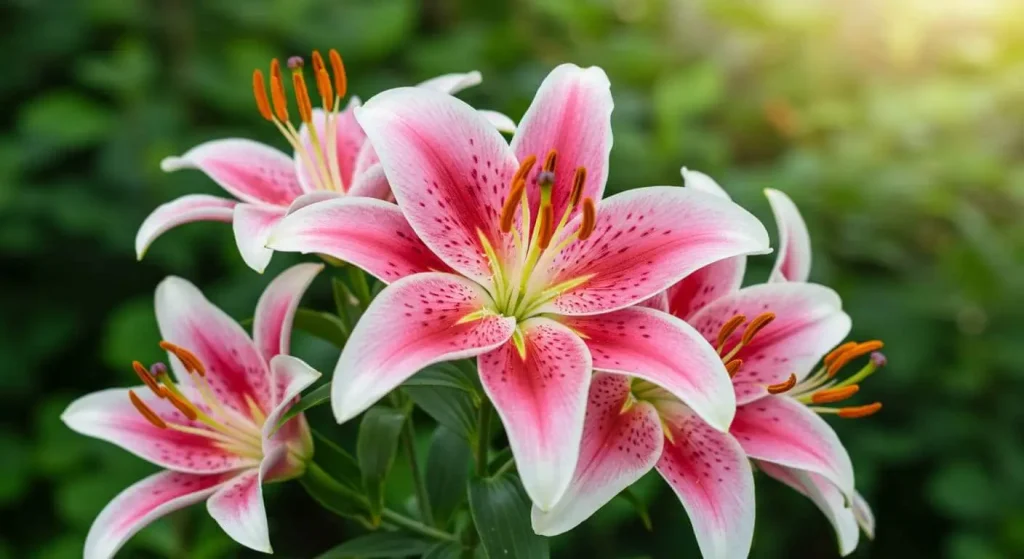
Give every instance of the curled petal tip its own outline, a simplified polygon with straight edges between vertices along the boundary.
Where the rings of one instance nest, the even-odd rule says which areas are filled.
[[[160,161],[160,169],[165,172],[172,172],[183,168],[188,165],[183,158],[178,156],[169,156]]]

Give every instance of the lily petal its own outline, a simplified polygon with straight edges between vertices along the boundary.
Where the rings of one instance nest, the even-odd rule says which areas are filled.
[[[810,499],[825,515],[836,531],[840,555],[847,556],[856,549],[859,539],[859,530],[857,521],[852,510],[846,506],[846,500],[836,486],[819,475],[766,462],[757,462],[758,469],[789,486]]]
[[[233,229],[235,238],[240,254],[247,265],[258,273],[263,273],[274,252],[266,247],[267,240],[287,210],[282,207],[248,204],[239,204],[234,209]]]
[[[586,167],[587,174],[582,196],[597,201],[601,200],[607,179],[609,156],[612,144],[611,116],[613,104],[608,77],[600,67],[581,68],[573,64],[562,64],[550,72],[541,85],[533,101],[521,121],[510,145],[520,161],[533,154],[542,162],[551,149],[557,150],[557,164],[551,197],[555,219],[563,215],[573,186],[575,170],[579,167]],[[540,196],[536,178],[542,167],[538,163],[527,177],[528,191],[531,203],[531,216],[537,218]]]
[[[276,355],[289,353],[293,319],[301,298],[315,277],[323,268],[323,264],[299,264],[284,271],[269,284],[261,296],[256,307],[253,324],[253,336],[256,347],[265,360],[269,362]],[[272,398],[275,403],[280,402],[279,398]]]
[[[161,169],[166,172],[189,168],[201,170],[228,192],[240,199],[247,202],[286,206],[303,191],[297,179],[292,158],[276,149],[261,143],[245,139],[220,139],[200,144],[181,156],[165,158],[161,163]]]
[[[859,492],[855,492],[853,496],[851,507],[858,524],[863,532],[867,535],[869,539],[874,539],[875,535],[875,518],[870,506],[864,498]]]
[[[780,191],[766,188],[765,193],[772,209],[779,230],[779,252],[774,266],[770,276],[770,281],[806,282],[809,277],[811,264],[811,246],[809,233],[806,224],[796,206],[788,196]]]
[[[480,84],[482,81],[482,76],[480,72],[475,70],[465,73],[453,73],[441,75],[427,80],[417,84],[417,87],[425,88],[446,94],[453,95],[467,88]]]
[[[637,304],[639,306],[649,308],[663,312],[669,312],[669,301],[667,291],[662,291],[657,294]]]
[[[301,145],[305,151],[305,157],[299,152],[295,153],[294,161],[297,177],[305,192],[330,189],[344,192],[351,186],[357,155],[366,139],[365,134],[354,117],[354,109],[360,105],[359,98],[353,97],[346,108],[332,118],[334,141],[333,153],[329,144],[331,136],[326,115],[322,109],[313,109],[311,119],[320,149],[319,157],[308,125],[303,123],[299,131]],[[332,176],[337,171],[342,184],[336,184]],[[330,168],[335,160],[337,164],[337,169]],[[323,170],[327,171],[326,177]]]
[[[274,250],[287,252],[320,253],[354,264],[387,283],[413,274],[430,271],[448,271],[448,267],[425,246],[410,226],[398,206],[375,199],[358,197],[341,197],[312,204],[290,214],[281,221],[269,239],[268,246]]]
[[[517,127],[514,120],[505,114],[491,110],[478,109],[478,113],[482,116],[496,128],[500,132],[508,134],[516,133]]]
[[[386,288],[375,298],[354,329],[335,367],[332,389],[332,406],[337,422],[345,422],[365,410],[416,372],[433,363],[476,356],[500,346],[510,338],[515,328],[515,319],[491,314],[481,315],[478,319],[469,316],[485,308],[487,295],[479,285],[458,276],[442,273],[423,273],[402,278]]]
[[[524,340],[525,356],[521,357],[512,341],[478,358],[478,366],[483,387],[503,422],[524,488],[535,505],[542,510],[550,510],[570,485],[577,462],[592,369],[590,354],[580,337],[564,326],[549,319],[538,317],[522,322],[519,327]]]
[[[586,240],[572,242],[556,256],[545,274],[535,274],[537,282],[558,285],[583,278],[591,278],[564,292],[541,311],[572,315],[598,314],[626,307],[652,296],[700,268],[724,258],[768,251],[768,235],[760,222],[740,206],[694,189],[671,187],[649,187],[627,191],[608,198],[599,206],[594,233]],[[581,221],[581,216],[570,223],[563,236],[575,235]]]
[[[138,260],[142,259],[151,243],[165,232],[176,226],[197,221],[208,221],[231,222],[236,201],[207,195],[186,195],[159,206],[147,217],[140,227],[135,240],[135,249]]]
[[[392,197],[391,187],[381,165],[377,164],[358,175],[357,175],[348,193],[351,196],[358,196],[374,198],[382,200],[387,200]]]
[[[747,454],[752,458],[819,474],[832,483],[845,495],[852,496],[854,491],[854,476],[850,458],[835,432],[821,417],[806,406],[786,396],[767,396],[749,404],[739,407],[730,430]]]
[[[302,391],[309,387],[322,375],[299,358],[282,354],[274,357],[270,362],[271,371],[274,381],[276,406],[268,415],[262,431],[263,444],[265,454],[279,443],[288,444],[292,449],[300,454],[300,458],[311,459],[313,449],[311,435],[304,414],[299,414],[278,429],[277,425],[282,417],[297,400]],[[287,470],[273,473],[288,477],[301,472],[304,463],[289,463]]]
[[[684,186],[700,190],[706,193],[714,195],[727,200],[731,200],[731,198],[723,188],[713,179],[708,175],[700,171],[692,170],[682,166],[681,173],[684,182]]]
[[[168,471],[162,471],[141,480],[120,493],[103,509],[92,525],[86,538],[83,555],[85,559],[107,559],[113,557],[128,539],[150,523],[170,513],[206,499],[211,494],[231,475],[197,475]]]
[[[730,378],[716,350],[692,327],[680,319],[666,313],[642,307],[631,307],[596,316],[566,318],[564,323],[582,336],[592,355],[595,369],[624,374],[644,379],[660,386],[687,405],[699,416],[716,429],[726,432],[735,412],[735,398]]]
[[[672,488],[688,513],[703,557],[719,559],[745,559],[750,551],[754,529],[755,501],[753,475],[749,462],[739,444],[728,434],[717,431],[693,415],[679,414],[666,420],[673,438],[665,440],[663,453],[656,467],[659,472]]]
[[[268,473],[284,460],[287,448],[281,445],[265,456],[259,468],[249,469],[239,474],[219,488],[207,501],[207,509],[210,514],[227,535],[237,542],[249,548],[268,554],[273,552],[269,538],[269,529],[263,497],[262,485]]]
[[[296,198],[290,205],[287,210],[286,215],[289,215],[307,206],[317,203],[345,196],[344,194],[333,191],[317,191],[304,194]]]
[[[371,142],[368,141],[364,143],[356,157],[354,172],[354,176],[358,176],[365,172],[371,167],[381,162]]]
[[[452,268],[484,285],[490,284],[493,271],[481,240],[486,239],[503,263],[513,250],[511,236],[502,234],[499,227],[499,214],[509,190],[509,182],[517,168],[516,159],[499,132],[466,103],[448,95],[421,88],[397,88],[378,94],[357,111],[357,116],[379,156],[396,199],[413,228],[426,245]]]
[[[751,286],[716,300],[696,313],[689,321],[711,343],[715,344],[722,325],[736,315],[745,315],[749,321],[764,312],[772,312],[776,317],[734,356],[744,362],[733,378],[739,405],[747,403],[767,394],[765,386],[782,382],[795,373],[798,379],[805,378],[821,358],[848,334],[851,324],[850,318],[841,309],[841,299],[832,289],[815,284],[793,283],[777,283]],[[725,344],[726,351],[739,342],[745,328],[742,324]]]
[[[615,496],[653,468],[662,453],[663,439],[661,424],[656,409],[648,402],[638,402],[623,411],[630,391],[629,377],[606,373],[594,374],[590,388],[579,459],[569,488],[553,508],[546,512],[535,506],[532,511],[532,525],[535,532],[547,536],[554,536],[568,531],[580,524]]]
[[[250,416],[250,400],[257,405],[264,414],[272,407],[272,393],[267,365],[246,332],[228,315],[208,301],[194,285],[183,279],[171,276],[165,279],[157,287],[155,301],[157,322],[163,339],[191,351],[206,366],[205,378],[221,401],[246,417]],[[193,380],[175,356],[169,354],[169,361],[181,384],[192,385]]]
[[[668,307],[672,314],[685,320],[690,318],[698,311],[713,301],[726,295],[738,291],[741,286],[746,267],[746,256],[738,256],[717,261],[697,270],[668,289]]]

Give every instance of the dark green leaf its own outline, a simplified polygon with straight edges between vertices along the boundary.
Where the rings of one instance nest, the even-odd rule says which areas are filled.
[[[462,369],[452,363],[442,363],[425,368],[406,381],[402,386],[430,386],[456,389],[465,391],[478,396],[478,389],[472,378]]]
[[[458,559],[462,556],[463,546],[453,542],[439,542],[429,549],[422,555],[422,559]]]
[[[378,406],[367,411],[360,426],[357,443],[357,455],[364,486],[375,521],[379,521],[379,517],[383,507],[383,487],[396,455],[398,438],[406,418],[404,414],[393,408]]]
[[[415,556],[422,556],[433,547],[432,542],[404,532],[382,532],[368,534],[351,539],[340,545],[320,555],[317,559],[380,558],[389,558]]]
[[[364,522],[369,513],[369,505],[366,499],[331,477],[314,462],[307,466],[307,472],[300,478],[300,482],[310,496],[326,509],[344,517],[359,519]]]
[[[633,506],[647,531],[653,531],[652,523],[648,512],[647,505],[628,488],[627,488],[620,493],[620,496],[626,500]]]
[[[438,525],[445,526],[454,511],[464,502],[471,461],[471,450],[466,440],[442,425],[437,428],[432,437],[426,465],[426,484],[434,514],[434,518]]]
[[[506,557],[539,559],[549,557],[548,539],[535,534],[531,528],[530,511],[530,502],[516,477],[509,475],[496,478],[476,478],[470,481],[469,488],[470,510],[481,541],[490,558],[494,559]]]
[[[304,308],[299,308],[296,313],[294,323],[295,328],[329,342],[339,348],[343,348],[348,336],[348,329],[344,322],[336,316],[332,314]]]
[[[475,430],[476,416],[476,407],[473,396],[464,390],[437,386],[406,386],[402,389],[416,404],[439,423],[447,427],[462,437],[468,440],[472,439]]]
[[[311,408],[327,403],[330,399],[331,384],[328,382],[306,394],[284,414],[278,424],[279,427],[295,416]]]
[[[360,492],[362,488],[361,473],[356,459],[343,449],[328,439],[321,433],[314,430],[313,435],[315,443],[314,449],[314,460],[327,474],[340,483],[355,492]]]

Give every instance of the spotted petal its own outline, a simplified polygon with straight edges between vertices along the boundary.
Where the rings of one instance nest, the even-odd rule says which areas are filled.
[[[642,307],[631,307],[596,316],[567,318],[564,322],[583,337],[592,355],[595,369],[620,373],[644,379],[657,384],[685,403],[709,424],[722,431],[727,430],[735,411],[735,398],[729,376],[717,352],[690,326],[683,321],[666,313]]]
[[[200,144],[180,156],[165,158],[161,163],[161,169],[168,172],[189,168],[200,169],[229,193],[246,202],[286,206],[303,191],[297,179],[292,158],[272,147],[248,139],[220,139]]]
[[[161,235],[172,228],[182,224],[200,221],[207,221],[232,222],[235,201],[208,195],[186,195],[157,207],[145,220],[140,227],[135,240],[135,247],[137,258],[141,260],[152,242]]]
[[[672,439],[665,439],[663,454],[656,467],[658,471],[672,488],[688,513],[703,557],[719,559],[746,559],[751,547],[755,516],[753,473],[743,450],[729,434],[716,431],[694,415],[682,413],[666,420]]]
[[[591,383],[579,459],[569,488],[553,508],[546,512],[535,506],[532,511],[532,524],[535,532],[549,537],[567,532],[588,518],[611,499],[654,467],[662,452],[663,437],[661,425],[657,412],[651,404],[639,401],[623,412],[630,390],[629,377],[605,373],[597,373]]]
[[[268,242],[268,246],[277,251],[325,254],[356,265],[387,283],[420,272],[450,270],[420,240],[396,205],[370,198],[342,197],[315,203],[291,213],[281,221]]]
[[[272,250],[266,248],[267,241],[270,235],[287,211],[284,207],[249,204],[243,204],[236,205],[234,213],[233,228],[236,243],[243,259],[247,265],[258,273],[262,273],[268,265],[273,254]]]
[[[283,467],[272,472],[273,476],[291,477],[302,472],[305,466],[304,460],[312,457],[313,445],[308,425],[304,414],[298,414],[278,429],[277,426],[283,416],[297,400],[302,391],[309,387],[321,377],[320,373],[299,359],[288,355],[277,355],[269,362],[274,382],[276,407],[270,411],[262,430],[263,449],[265,454],[280,444],[287,444],[297,457],[289,456]]]
[[[649,187],[627,191],[606,200],[599,206],[594,233],[587,240],[571,242],[547,267],[547,274],[537,274],[532,283],[535,290],[544,284],[555,286],[582,281],[579,285],[568,289],[544,307],[543,311],[574,315],[596,314],[630,306],[663,290],[698,269],[715,261],[741,255],[768,251],[768,234],[756,218],[737,205],[694,189],[673,187]],[[575,235],[581,220],[578,216],[567,228],[565,235]]]
[[[356,158],[366,139],[365,134],[354,117],[354,110],[361,103],[357,97],[353,97],[346,108],[332,118],[333,141],[326,116],[322,109],[314,109],[312,113],[312,124],[316,134],[316,145],[309,125],[303,123],[299,131],[300,141],[304,151],[296,151],[294,161],[297,177],[305,193],[320,190],[337,190],[343,192],[351,186],[353,180]],[[336,179],[340,179],[341,183],[336,185]],[[315,146],[319,146],[319,156]]]
[[[340,422],[347,421],[370,406],[419,370],[434,363],[475,356],[498,347],[510,338],[515,327],[515,319],[489,314],[470,316],[484,309],[487,295],[479,285],[458,276],[442,273],[422,273],[403,278],[390,285],[376,297],[355,327],[342,353],[335,369],[332,387],[332,405],[336,419]]]
[[[83,555],[85,559],[107,559],[113,557],[126,541],[144,527],[167,514],[204,500],[218,488],[231,474],[196,475],[169,471],[162,471],[137,482],[116,496],[101,512],[92,525],[86,538]]]
[[[377,164],[356,176],[349,192],[349,195],[367,197],[385,200],[392,198],[392,192],[386,176],[381,165]]]
[[[781,281],[806,282],[810,274],[811,260],[811,247],[808,229],[797,207],[787,195],[780,191],[766,188],[765,193],[770,203],[779,230],[779,252],[773,269],[770,276],[771,281]]]
[[[287,448],[282,445],[275,448],[266,455],[258,468],[246,470],[221,486],[207,501],[207,510],[221,528],[235,541],[249,548],[265,553],[273,553],[269,539],[269,529],[263,497],[262,486],[270,471],[284,461]]]
[[[269,362],[276,355],[289,353],[293,319],[301,298],[318,273],[324,268],[322,264],[299,264],[288,269],[276,277],[267,287],[258,301],[255,312],[253,326],[253,336],[256,347],[265,360]],[[275,403],[281,400],[274,398]]]

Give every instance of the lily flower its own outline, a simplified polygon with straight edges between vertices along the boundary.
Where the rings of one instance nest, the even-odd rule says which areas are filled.
[[[718,262],[691,275],[647,305],[668,310],[697,329],[728,369],[735,390],[737,411],[727,433],[719,433],[666,390],[649,382],[618,375],[599,375],[592,386],[580,459],[571,487],[551,511],[533,510],[533,527],[540,534],[555,535],[573,528],[653,467],[667,480],[689,513],[703,557],[720,558],[747,557],[754,527],[754,490],[750,458],[764,472],[779,479],[811,498],[835,524],[844,556],[856,548],[858,520],[871,534],[870,510],[855,491],[852,463],[836,434],[819,413],[854,419],[878,412],[881,403],[850,407],[829,407],[858,393],[859,383],[884,364],[880,341],[838,344],[848,334],[851,322],[834,290],[804,282],[809,267],[808,242],[793,242],[805,229],[791,202],[780,192],[769,193],[783,235],[772,283],[739,288],[746,259],[734,258]],[[708,176],[684,171],[687,187],[726,196]],[[868,365],[843,381],[837,376],[848,363],[870,353]],[[683,353],[693,358],[701,348],[693,347]]]
[[[332,388],[332,407],[339,423],[353,418],[425,366],[443,361],[477,356],[482,384],[504,425],[526,492],[541,509],[551,508],[565,490],[575,468],[592,368],[619,370],[660,383],[717,428],[727,429],[734,411],[734,398],[723,366],[693,370],[680,367],[676,348],[697,335],[681,321],[665,315],[654,317],[628,309],[710,262],[736,255],[768,251],[765,227],[739,206],[692,189],[653,186],[621,193],[602,201],[612,140],[610,84],[603,70],[566,64],[554,69],[544,81],[510,145],[475,110],[456,98],[421,89],[403,88],[380,93],[355,113],[378,154],[399,208],[366,199],[336,199],[303,208],[283,219],[268,245],[276,250],[323,253],[352,263],[390,283],[371,304],[354,330],[336,365]],[[592,333],[606,329],[614,333],[600,337]]]
[[[292,322],[300,298],[323,265],[305,264],[288,269],[267,286],[256,307],[252,338],[225,313],[210,303],[193,284],[177,277],[166,278],[156,289],[156,315],[174,376],[159,362],[148,369],[137,361],[132,364],[143,384],[137,387],[106,389],[80,398],[67,407],[61,420],[76,432],[112,443],[164,469],[130,486],[113,499],[96,518],[85,540],[84,558],[103,559],[113,556],[129,538],[153,521],[173,511],[205,500],[210,514],[228,535],[244,546],[270,554],[271,548],[261,485],[300,476],[313,453],[313,443],[306,419],[300,414],[277,429],[279,421],[301,392],[318,378],[320,374],[289,353]]]
[[[270,231],[287,212],[314,202],[338,196],[365,196],[382,199],[390,198],[390,189],[364,133],[354,118],[354,110],[361,102],[353,96],[346,107],[341,104],[347,93],[347,78],[341,56],[332,48],[326,62],[317,50],[312,53],[312,77],[322,105],[314,109],[306,79],[303,58],[295,56],[287,61],[290,79],[284,75],[277,58],[270,63],[269,94],[262,70],[255,70],[253,76],[254,95],[260,115],[278,129],[292,148],[294,155],[289,156],[275,148],[252,140],[237,138],[220,139],[202,143],[182,155],[164,159],[160,167],[167,172],[190,168],[202,170],[236,200],[201,194],[186,195],[158,207],[141,225],[135,240],[136,255],[141,260],[152,241],[171,228],[194,221],[232,222],[237,246],[246,264],[261,274],[269,262],[273,252],[264,246]],[[422,83],[421,87],[452,94],[481,82],[480,73],[446,74]],[[503,114],[487,111],[483,115],[504,131],[514,130],[514,123]],[[289,81],[292,85],[295,104],[290,108],[285,88]],[[298,130],[293,123],[291,109],[298,113]]]

